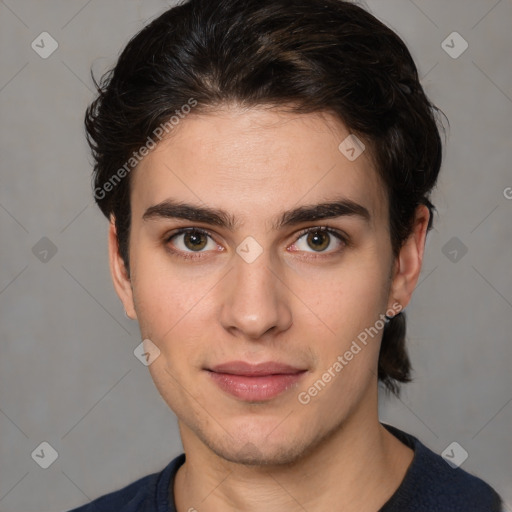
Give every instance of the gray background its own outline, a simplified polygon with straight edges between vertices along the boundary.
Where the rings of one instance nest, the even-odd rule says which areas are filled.
[[[127,319],[111,285],[107,266],[106,221],[92,203],[90,158],[83,134],[83,111],[94,96],[89,70],[100,73],[112,65],[123,44],[149,20],[169,7],[165,1],[0,0],[0,228],[1,232],[0,257],[0,512],[64,511],[162,468],[181,450],[176,420],[154,388],[147,368],[132,355],[140,340],[137,324]],[[404,388],[402,399],[382,399],[381,419],[411,432],[439,454],[455,440],[470,454],[461,467],[489,481],[512,505],[512,342],[512,300],[511,245],[512,185],[512,58],[512,0],[374,0],[367,3],[371,11],[398,32],[408,44],[418,64],[426,91],[451,121],[445,160],[434,202],[438,210],[434,230],[429,234],[422,276],[408,310],[410,351],[415,369],[415,381]],[[45,440],[58,452],[58,459],[47,469],[40,468],[30,454]],[[459,58],[452,58],[440,44],[455,30],[470,44]],[[53,54],[44,60],[30,46],[46,30],[60,45]],[[447,39],[454,52],[460,48],[460,41]]]

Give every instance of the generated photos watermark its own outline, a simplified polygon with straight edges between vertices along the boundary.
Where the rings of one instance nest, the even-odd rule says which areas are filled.
[[[358,334],[357,338],[353,340],[349,348],[342,354],[338,355],[337,359],[327,369],[318,380],[313,383],[307,390],[299,393],[297,398],[302,405],[306,405],[310,403],[313,397],[317,396],[354,358],[358,354],[367,346],[369,340],[378,335],[384,328],[387,322],[388,318],[395,316],[402,311],[402,305],[396,301],[389,310],[387,310],[385,314],[381,314],[378,320],[371,326],[366,328]]]
[[[118,184],[136,167],[149,152],[155,148],[158,142],[162,140],[167,135],[184,119],[198,103],[194,98],[189,98],[188,102],[175,111],[176,115],[171,116],[168,120],[157,127],[152,133],[153,136],[148,136],[145,143],[138,150],[133,152],[131,157],[100,187],[97,187],[94,191],[94,197],[98,200],[104,199],[108,193],[113,191]]]

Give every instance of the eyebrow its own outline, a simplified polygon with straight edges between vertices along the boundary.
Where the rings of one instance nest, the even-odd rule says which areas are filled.
[[[358,217],[368,223],[372,220],[369,210],[365,207],[347,198],[340,199],[311,205],[304,205],[282,213],[278,219],[271,224],[272,229],[277,230],[283,227],[294,226],[304,222],[315,221],[325,219],[332,219],[344,216]],[[224,210],[202,206],[193,205],[168,199],[147,209],[143,215],[143,220],[162,219],[182,219],[214,225],[234,231],[238,225],[236,218]]]

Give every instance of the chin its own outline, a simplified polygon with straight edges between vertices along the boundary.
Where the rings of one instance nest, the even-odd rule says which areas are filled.
[[[223,447],[217,449],[213,446],[209,446],[216,455],[230,462],[243,465],[252,466],[268,466],[289,465],[294,463],[301,458],[302,453],[302,449],[295,443],[289,445],[275,446],[269,446],[263,441],[257,445],[251,442],[244,443],[238,450],[236,446]]]
[[[200,435],[204,444],[219,457],[230,462],[250,466],[290,465],[294,463],[303,456],[309,445],[313,443],[304,438],[300,438],[300,435],[304,436],[304,432],[295,432],[281,431],[278,438],[277,434],[276,423],[270,428],[257,431],[241,428],[237,429],[239,435],[231,437],[222,432],[222,438]]]

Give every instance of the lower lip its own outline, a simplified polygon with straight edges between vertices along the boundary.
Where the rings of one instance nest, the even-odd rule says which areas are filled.
[[[236,397],[245,401],[264,401],[269,400],[277,396],[296,384],[302,377],[305,371],[293,374],[277,374],[261,376],[247,376],[218,373],[210,371],[208,373],[217,385],[224,391]]]

